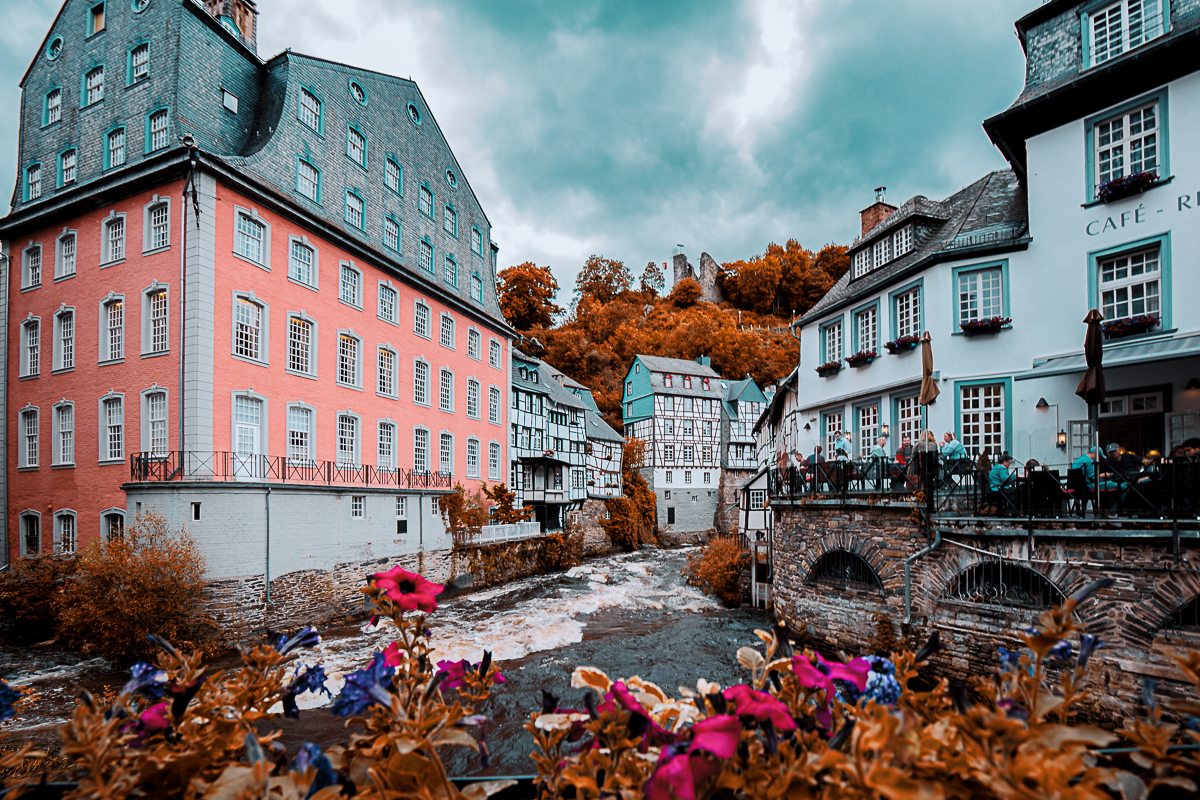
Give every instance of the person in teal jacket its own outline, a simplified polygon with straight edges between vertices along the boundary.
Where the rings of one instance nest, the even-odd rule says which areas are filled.
[[[988,475],[989,488],[995,493],[1003,495],[1010,504],[1014,504],[1018,490],[1017,480],[1012,468],[1012,457],[1006,451],[992,467]]]
[[[1071,465],[1073,469],[1081,469],[1083,474],[1087,490],[1092,493],[1097,492],[1097,474],[1100,452],[1098,447],[1094,446],[1085,453],[1079,456]],[[1110,479],[1110,473],[1101,473],[1099,477],[1099,491],[1114,493],[1110,495],[1114,500],[1111,510],[1116,510],[1118,504],[1124,500],[1128,490],[1128,485],[1123,482],[1118,482]]]
[[[949,431],[944,434],[943,443],[941,447],[941,454],[945,460],[954,460],[967,458],[967,454],[965,448],[960,441],[956,439],[954,433]]]

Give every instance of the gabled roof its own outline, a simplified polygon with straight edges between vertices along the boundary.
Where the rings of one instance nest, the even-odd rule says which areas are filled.
[[[586,438],[623,443],[625,439],[605,422],[599,413],[589,409],[585,412],[586,424]]]
[[[512,352],[514,360],[523,362],[536,370],[539,378],[536,383],[528,378],[522,378],[518,370],[513,370],[512,377],[513,385],[530,392],[543,394],[553,402],[569,407],[587,411],[587,405],[575,394],[562,386],[554,377],[558,372],[553,367],[538,359],[513,348]]]
[[[731,402],[744,399],[751,402],[766,402],[766,396],[748,373],[745,378],[738,381],[726,382],[728,387],[725,391],[724,399]]]
[[[697,361],[639,354],[635,356],[651,372],[673,373],[714,378],[721,378],[710,366],[702,365]]]

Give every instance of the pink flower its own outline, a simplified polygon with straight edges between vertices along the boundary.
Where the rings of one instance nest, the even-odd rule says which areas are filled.
[[[400,650],[399,643],[394,641],[383,651],[386,665],[392,667],[399,667],[403,662],[403,657]]]
[[[478,664],[472,664],[468,660],[464,659],[456,662],[452,662],[444,660],[438,662],[438,672],[448,674],[439,687],[445,690],[466,686],[465,676],[467,672],[473,672],[480,668]],[[493,677],[493,683],[497,685],[503,683],[507,680],[498,672]]]
[[[151,736],[171,729],[167,702],[162,702],[145,709],[134,721],[122,726],[122,731],[130,731],[136,734],[131,744],[134,747],[141,747],[145,740]]]
[[[403,611],[419,610],[425,612],[436,611],[436,596],[444,591],[444,586],[431,583],[418,574],[409,572],[398,566],[384,573],[374,573],[372,578],[378,588],[384,589],[388,597],[398,604]]]
[[[737,717],[729,715],[717,715],[698,722],[692,728],[694,734],[689,752],[705,751],[721,759],[730,759],[736,751],[742,731],[742,725]]]
[[[797,728],[795,721],[784,704],[768,693],[752,690],[748,685],[738,685],[726,689],[723,694],[726,700],[735,703],[735,712],[739,718],[751,717],[760,725],[769,721],[778,731],[791,731]]]
[[[721,774],[722,764],[706,757],[706,752],[720,759],[730,759],[736,751],[742,730],[741,722],[735,716],[721,715],[709,718],[697,723],[693,727],[694,736],[691,742],[668,745],[664,748],[655,772],[642,788],[647,800],[693,800],[696,796],[695,784]]]
[[[865,689],[867,676],[871,668],[869,662],[861,658],[854,659],[847,664],[826,661],[817,654],[818,665],[814,666],[805,656],[798,654],[793,657],[793,670],[802,685],[807,688],[824,688],[826,702],[833,698],[836,691],[832,680],[841,679],[850,682],[861,692]]]

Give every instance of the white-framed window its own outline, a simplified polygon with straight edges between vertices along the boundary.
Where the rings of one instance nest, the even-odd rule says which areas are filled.
[[[150,136],[150,150],[153,151],[164,149],[169,145],[169,137],[168,114],[167,110],[163,109],[152,113],[149,120]]]
[[[297,189],[304,196],[315,202],[319,202],[320,178],[320,173],[316,166],[306,160],[301,159],[297,160]]]
[[[47,93],[46,98],[45,123],[47,125],[61,121],[62,99],[62,92],[61,88],[56,88]]]
[[[749,490],[750,500],[749,506],[750,510],[760,510],[766,508],[766,490]]]
[[[75,317],[73,308],[63,307],[55,316],[55,345],[53,370],[69,370],[74,368],[75,344]]]
[[[1160,162],[1159,143],[1159,124],[1158,101],[1122,113],[1093,125],[1096,188],[1109,181],[1129,175],[1145,172],[1157,174]]]
[[[842,322],[839,320],[825,327],[822,332],[823,336],[824,352],[824,362],[840,361],[843,356],[843,348],[842,350],[843,339]]]
[[[160,287],[156,285],[144,293],[143,311],[144,317],[148,324],[144,331],[143,350],[149,354],[157,354],[169,352],[169,295],[166,287]]]
[[[694,446],[689,444],[683,446],[683,453],[684,461],[689,462],[694,461]]]
[[[1003,299],[1002,270],[997,268],[959,272],[958,285],[959,322],[977,321],[1003,315]]]
[[[389,189],[399,194],[401,193],[402,173],[401,167],[394,161],[390,157],[385,160],[385,186]]]
[[[430,329],[430,308],[423,301],[417,300],[414,306],[414,333],[425,338],[431,338]]]
[[[75,463],[75,426],[74,403],[68,401],[55,404],[53,418],[53,435],[54,443],[52,451],[52,465],[70,465]]]
[[[392,470],[396,469],[395,446],[395,433],[396,427],[394,423],[389,421],[380,421],[378,425],[377,446],[377,467],[382,470]]]
[[[479,229],[473,227],[471,233],[471,246],[473,251],[478,255],[482,255],[482,235]]]
[[[858,451],[855,457],[862,458],[868,457],[879,436],[880,427],[879,408],[877,404],[873,403],[868,405],[858,407],[856,411],[858,431]]]
[[[117,295],[113,295],[101,302],[101,321],[100,362],[120,361],[124,356],[124,297]]]
[[[494,480],[498,480],[500,476],[500,467],[501,451],[500,444],[496,442],[489,443],[488,468],[489,479]]]
[[[921,422],[921,411],[918,394],[896,399],[897,426],[899,437],[895,441],[902,441],[904,436],[910,437],[911,441],[916,441],[920,432]]]
[[[445,206],[444,211],[444,217],[443,226],[446,233],[452,236],[457,236],[457,215],[455,210],[449,206]]]
[[[303,88],[299,89],[298,111],[298,119],[309,128],[319,132],[321,127],[321,101],[307,90]]]
[[[418,210],[426,216],[432,218],[433,195],[430,189],[424,185],[420,185],[418,195]]]
[[[168,412],[167,395],[165,391],[151,389],[143,394],[144,433],[143,448],[153,456],[165,456],[168,452]]]
[[[1004,426],[1005,407],[1005,388],[1003,383],[960,386],[960,418],[961,442],[972,457],[976,456],[986,447],[993,457],[1004,451],[1005,433]]]
[[[358,195],[348,190],[345,196],[345,205],[344,218],[347,223],[357,228],[363,228],[364,203],[363,199]]]
[[[824,440],[825,449],[828,458],[832,459],[837,449],[842,447],[843,437],[843,412],[836,411],[823,414]]]
[[[428,440],[429,434],[427,430],[420,428],[415,428],[413,442],[413,469],[415,472],[424,473],[429,471],[429,444]]]
[[[23,252],[23,288],[34,288],[41,285],[42,277],[42,247],[40,243],[27,247]]]
[[[362,275],[358,269],[349,263],[343,261],[340,265],[339,292],[339,299],[343,302],[358,308],[362,309]]]
[[[398,496],[396,499],[396,515],[397,519],[407,519],[407,498],[404,496]]]
[[[351,495],[351,514],[352,518],[363,518],[365,514],[365,495]]]
[[[55,551],[62,553],[76,553],[78,548],[77,533],[77,518],[74,511],[60,511],[55,513]]]
[[[130,52],[131,82],[136,82],[148,78],[149,74],[149,46],[146,42],[137,46]]]
[[[401,238],[400,227],[397,221],[390,217],[385,217],[383,221],[383,226],[384,242],[385,246],[394,251],[400,251]]]
[[[878,268],[892,260],[892,240],[890,236],[884,236],[875,243],[873,247],[873,264],[874,268]]]
[[[858,312],[855,316],[857,332],[857,348],[861,351],[877,350],[878,316],[877,309],[874,305]]]
[[[481,335],[479,331],[473,327],[468,329],[468,342],[467,353],[470,358],[477,360],[481,360]]]
[[[489,344],[489,365],[497,369],[501,369],[502,352],[500,343],[494,337]]]
[[[86,73],[86,105],[91,105],[104,99],[104,66],[98,66]]]
[[[99,457],[101,461],[122,461],[124,457],[124,400],[123,396],[111,393],[100,399],[100,419],[102,427],[101,432]]]
[[[19,434],[20,438],[19,453],[19,468],[35,468],[39,466],[39,408],[27,406],[19,412]]]
[[[893,236],[893,244],[894,254],[897,258],[910,252],[914,246],[913,233],[911,225],[905,225],[895,232]]]
[[[63,153],[60,157],[62,185],[66,186],[75,183],[77,178],[77,152],[74,148]]]
[[[351,332],[338,331],[338,365],[337,380],[338,384],[351,387],[359,387],[361,340]]]
[[[170,246],[170,204],[168,198],[160,198],[156,195],[144,210],[144,226],[143,251],[150,251],[162,250]]]
[[[21,349],[21,377],[37,377],[40,373],[40,318],[29,316],[22,324]]]
[[[102,247],[104,263],[112,263],[123,260],[125,256],[125,216],[121,214],[113,214],[102,224]]]
[[[453,383],[453,374],[449,369],[443,368],[440,370],[439,387],[439,410],[447,412],[453,412],[454,408]]]
[[[673,483],[673,473],[671,470],[667,470],[664,477],[665,479],[665,483],[669,484]]]
[[[663,448],[663,452],[664,460],[669,462],[674,461],[674,444],[664,444]]]
[[[480,385],[478,381],[470,378],[467,382],[467,416],[478,419],[480,416]]]
[[[337,465],[342,466],[357,466],[359,462],[358,456],[359,450],[359,419],[356,415],[349,413],[339,413],[337,420]]]
[[[287,458],[294,464],[309,464],[315,461],[315,455],[313,431],[313,418],[314,412],[312,408],[297,404],[289,404],[287,408]]]
[[[414,360],[413,375],[413,401],[415,404],[429,406],[428,388],[429,374],[429,363],[418,359]]]
[[[107,137],[106,166],[112,168],[124,165],[126,161],[126,140],[124,128],[119,128],[108,133]]]
[[[317,254],[315,248],[305,241],[294,237],[290,239],[289,256],[289,278],[297,282],[313,288],[317,287]]]
[[[457,264],[451,256],[447,255],[444,259],[444,281],[454,286],[457,286]]]
[[[1089,23],[1091,66],[1099,65],[1162,35],[1163,31],[1163,0],[1120,0],[1120,1],[1091,13],[1088,17]]]
[[[921,321],[920,300],[920,286],[911,289],[895,296],[894,301],[898,337],[911,336],[916,336],[920,334]]]
[[[466,468],[468,477],[480,477],[480,452],[479,454],[480,443],[478,439],[468,437],[466,445]]]
[[[397,323],[397,291],[390,285],[381,281],[378,285],[378,317],[383,320],[394,323]]]
[[[41,163],[30,166],[26,171],[27,200],[35,200],[41,197],[42,190],[42,176]]]
[[[238,211],[236,214],[235,243],[234,253],[258,265],[267,265],[266,255],[267,251],[267,225],[247,212]]]
[[[1109,394],[1099,408],[1099,417],[1105,417],[1162,413],[1164,409],[1162,392],[1152,392],[1115,396]]]
[[[377,359],[378,393],[390,397],[395,397],[397,393],[396,386],[396,355],[395,351],[385,346],[379,346],[377,353]]]
[[[433,249],[431,243],[425,239],[419,239],[419,262],[420,266],[429,272],[433,274]]]
[[[444,475],[449,475],[453,474],[453,437],[450,433],[442,432],[439,437],[439,472]]]
[[[263,327],[263,306],[248,297],[236,296],[234,302],[234,354],[240,357],[257,361],[263,361],[262,337]]]
[[[316,335],[316,322],[306,317],[294,314],[289,314],[288,323],[288,355],[287,370],[309,376],[316,374],[316,355],[315,351]]]
[[[1158,314],[1160,310],[1161,292],[1160,249],[1155,246],[1104,258],[1098,262],[1100,283],[1101,310],[1105,320],[1110,321],[1141,315]]]
[[[489,389],[489,422],[496,424],[500,424],[500,391],[498,387],[492,386]]]
[[[366,138],[361,132],[351,127],[352,128],[348,128],[347,141],[347,154],[353,161],[361,166],[366,167]]]
[[[479,275],[473,273],[471,276],[471,295],[473,299],[481,303],[483,299],[483,282]]]
[[[455,349],[454,320],[450,315],[443,313],[440,319],[440,344],[444,347],[451,349]]]
[[[570,469],[571,477],[571,483],[572,489],[580,490],[584,488],[584,471],[580,469]]]

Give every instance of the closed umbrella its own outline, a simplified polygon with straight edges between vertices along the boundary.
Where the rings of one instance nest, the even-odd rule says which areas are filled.
[[[941,392],[933,375],[933,358],[930,332],[925,331],[922,337],[922,379],[919,403],[924,406],[932,404]]]
[[[1103,353],[1103,340],[1101,324],[1104,318],[1096,309],[1091,309],[1083,321],[1087,326],[1084,345],[1084,353],[1087,366],[1087,370],[1077,387],[1076,394],[1089,405],[1089,418],[1094,418],[1091,412],[1092,408],[1102,403],[1105,398],[1105,379],[1102,365]]]

